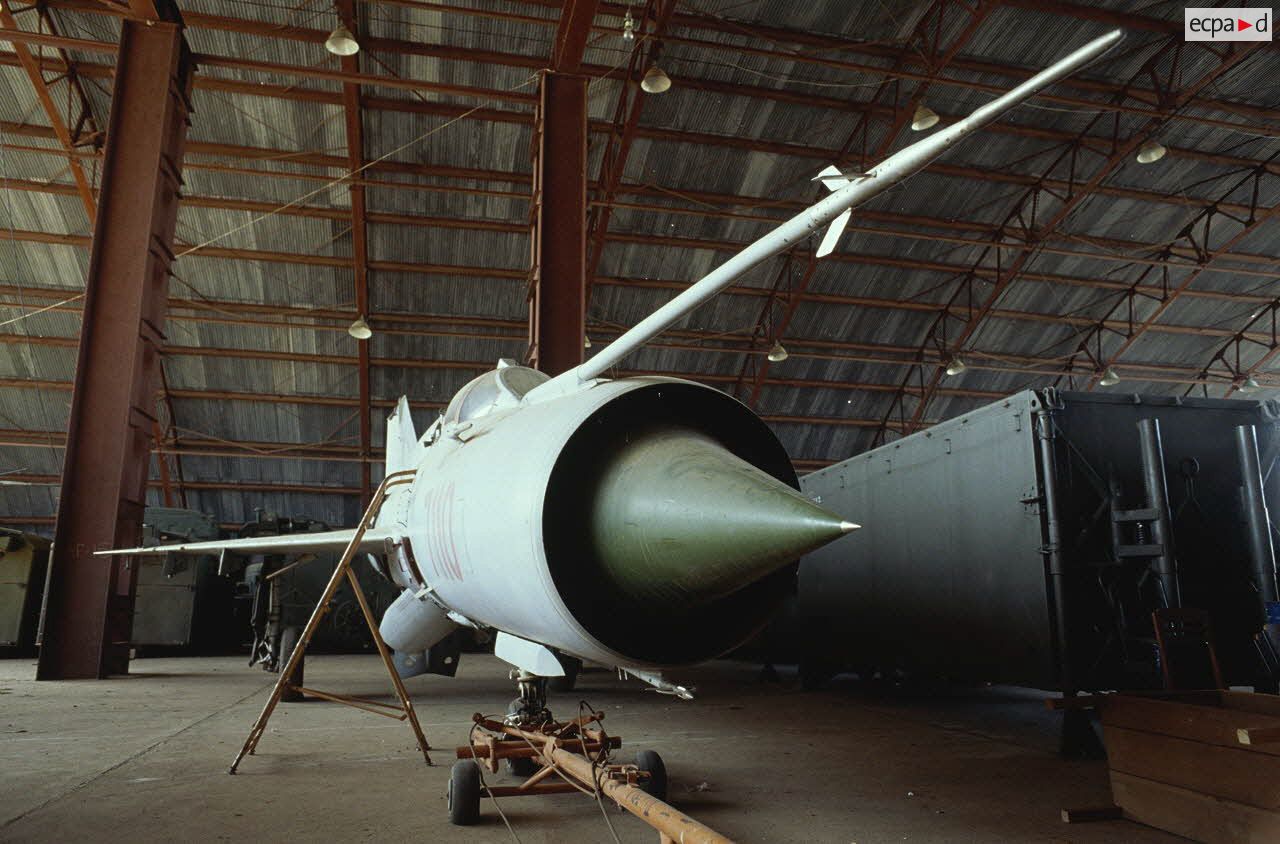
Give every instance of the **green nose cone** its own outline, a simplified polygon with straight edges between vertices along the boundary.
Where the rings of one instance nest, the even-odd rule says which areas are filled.
[[[588,523],[593,548],[607,575],[620,592],[639,601],[661,602],[671,608],[690,608],[733,593],[857,527],[813,503],[797,491],[736,456],[707,436],[688,429],[665,428],[640,436],[616,453],[603,468]]]

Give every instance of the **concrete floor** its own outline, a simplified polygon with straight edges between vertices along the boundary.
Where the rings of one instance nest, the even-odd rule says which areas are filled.
[[[276,712],[258,750],[233,778],[225,772],[267,695],[273,678],[233,657],[135,660],[131,677],[110,680],[36,684],[32,660],[0,661],[0,841],[411,840],[496,842],[512,840],[488,802],[477,827],[450,827],[444,795],[454,746],[465,742],[472,712],[502,712],[512,693],[503,665],[492,657],[467,655],[457,679],[422,677],[407,681],[424,728],[436,748],[434,768],[423,765],[405,725],[330,703],[286,704]],[[1035,692],[986,688],[926,697],[838,681],[828,691],[805,694],[786,671],[781,684],[762,684],[750,665],[723,662],[680,675],[698,686],[698,700],[684,703],[599,672],[583,675],[577,694],[608,713],[606,726],[624,738],[623,754],[645,747],[660,751],[670,772],[672,803],[713,828],[742,842],[1153,842],[1182,840],[1124,821],[1066,826],[1059,820],[1059,809],[1107,804],[1109,793],[1103,762],[1064,762],[1054,755],[1054,725]],[[522,842],[611,841],[598,807],[586,797],[504,799],[503,808]],[[378,696],[390,691],[375,656],[319,656],[308,659],[307,684],[329,691]],[[623,842],[655,841],[657,837],[632,816],[609,810]],[[572,714],[577,697],[558,699],[560,714]]]

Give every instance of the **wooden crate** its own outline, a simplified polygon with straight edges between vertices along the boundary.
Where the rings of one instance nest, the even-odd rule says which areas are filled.
[[[1280,697],[1224,691],[1208,691],[1155,695],[1116,694],[1095,698],[1101,715],[1114,800],[1127,818],[1208,844],[1280,843]]]

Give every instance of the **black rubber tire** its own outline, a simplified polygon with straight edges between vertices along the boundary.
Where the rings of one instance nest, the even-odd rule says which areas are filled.
[[[290,626],[281,631],[279,664],[281,672],[285,668],[302,634],[302,628]],[[305,652],[300,658],[296,668],[289,682],[294,686],[304,686]],[[305,695],[287,688],[281,695],[281,702],[300,702],[305,700]]]
[[[812,661],[800,662],[799,673],[801,688],[805,691],[817,691],[823,689],[837,674],[836,670],[827,665]]]
[[[582,662],[576,658],[562,655],[556,655],[564,671],[564,676],[548,678],[548,687],[550,691],[564,693],[573,691],[582,668]]]
[[[477,764],[472,760],[459,760],[452,766],[447,795],[450,823],[460,826],[468,826],[476,824],[480,818],[481,784],[480,771]]]
[[[542,767],[535,759],[526,757],[520,757],[518,758],[508,758],[504,760],[505,768],[508,774],[519,778],[526,779],[535,773]]]
[[[638,787],[648,794],[660,800],[666,801],[668,790],[668,781],[666,769],[662,759],[656,752],[649,750],[642,750],[637,753],[636,764],[639,769],[650,774],[648,779],[639,783]]]

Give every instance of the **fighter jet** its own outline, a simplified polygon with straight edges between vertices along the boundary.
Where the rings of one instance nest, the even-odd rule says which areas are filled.
[[[460,625],[494,632],[496,655],[517,667],[525,679],[563,676],[562,657],[613,666],[664,691],[687,697],[689,691],[664,679],[662,671],[723,655],[757,631],[791,588],[798,557],[857,528],[844,514],[830,513],[800,493],[794,469],[776,437],[752,411],[726,394],[693,382],[667,377],[606,377],[624,358],[762,262],[824,231],[820,254],[833,249],[855,206],[899,184],[954,144],[1111,48],[1123,35],[1116,30],[1084,46],[959,122],[903,149],[872,169],[847,177],[831,167],[818,176],[832,193],[757,240],[582,364],[554,378],[507,360],[460,389],[441,416],[419,437],[403,397],[387,422],[385,476],[405,479],[390,489],[375,521],[358,542],[376,568],[403,590],[381,620],[380,633],[405,664],[427,653]],[[131,555],[171,553],[282,554],[346,549],[357,531],[334,531],[106,551]],[[540,705],[540,691],[525,702]]]

